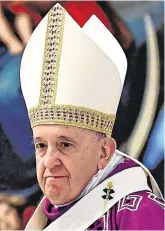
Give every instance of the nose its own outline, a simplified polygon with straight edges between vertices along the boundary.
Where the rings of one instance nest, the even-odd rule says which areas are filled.
[[[49,169],[52,169],[53,167],[61,165],[61,160],[59,158],[58,151],[49,150],[47,154],[45,155],[44,162],[44,166]]]

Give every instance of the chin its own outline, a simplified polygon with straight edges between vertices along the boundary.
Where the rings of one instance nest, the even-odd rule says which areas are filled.
[[[68,203],[68,196],[66,195],[62,195],[62,193],[56,193],[51,191],[47,191],[45,194],[46,196],[50,201],[53,205],[60,205]]]
[[[55,186],[48,186],[50,187],[46,187],[44,191],[44,195],[48,198],[53,205],[58,205],[56,206],[66,204],[74,200],[78,197],[80,193],[76,193],[72,194],[70,189],[68,188],[63,188]]]
[[[58,198],[46,197],[50,200],[51,204],[59,206],[57,205],[63,205],[69,202],[68,200],[60,198]]]

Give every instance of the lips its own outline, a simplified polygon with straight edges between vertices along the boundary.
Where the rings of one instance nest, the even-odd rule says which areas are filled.
[[[45,178],[46,182],[49,183],[47,182],[52,183],[60,180],[64,180],[62,179],[66,178],[66,176],[49,176]]]
[[[61,184],[66,177],[67,176],[49,176],[45,178],[45,183],[48,185],[55,185],[59,183]]]
[[[47,177],[46,178],[46,179],[50,178],[54,179],[63,178],[67,176],[49,176]]]

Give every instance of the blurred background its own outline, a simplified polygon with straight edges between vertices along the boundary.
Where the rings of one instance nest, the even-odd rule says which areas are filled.
[[[164,1],[105,1],[76,2],[66,1],[61,3],[65,8],[82,27],[92,14],[96,14],[105,25],[115,36],[125,51],[128,61],[128,70],[113,132],[113,136],[117,141],[118,149],[140,160],[146,167],[150,169],[164,194]],[[20,64],[23,51],[33,31],[38,24],[56,2],[54,1],[0,1],[0,230],[14,230],[23,229],[33,212],[42,195],[38,185],[36,177],[34,148],[32,140],[32,132],[20,86]]]

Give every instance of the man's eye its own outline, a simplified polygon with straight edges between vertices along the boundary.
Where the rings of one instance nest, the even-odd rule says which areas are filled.
[[[45,144],[43,143],[39,143],[35,145],[36,149],[41,149],[45,147]]]
[[[66,148],[71,147],[73,145],[71,143],[67,142],[61,142],[61,147]]]

